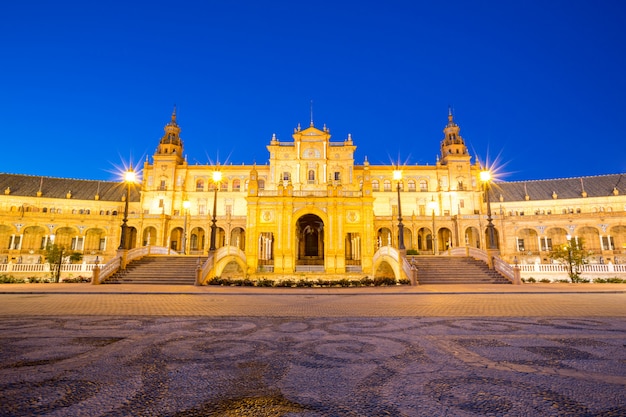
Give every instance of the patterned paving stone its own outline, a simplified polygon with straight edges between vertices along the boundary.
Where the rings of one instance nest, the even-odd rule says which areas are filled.
[[[428,416],[613,416],[626,415],[626,320],[622,318],[573,318],[381,317],[227,317],[101,316],[63,315],[55,316],[3,317],[0,323],[0,415],[101,416]]]

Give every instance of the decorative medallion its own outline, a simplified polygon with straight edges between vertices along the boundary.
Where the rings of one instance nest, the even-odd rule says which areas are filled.
[[[272,212],[268,210],[267,210],[263,212],[261,217],[263,222],[269,222],[271,221],[273,216],[272,217]]]
[[[360,215],[358,211],[350,210],[346,212],[346,218],[348,223],[355,223],[359,221],[360,217]]]

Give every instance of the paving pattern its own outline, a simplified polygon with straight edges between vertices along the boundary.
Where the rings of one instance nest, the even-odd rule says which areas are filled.
[[[435,299],[457,315],[407,315],[405,296],[285,296],[278,309],[271,307],[275,296],[222,296],[236,305],[246,305],[257,314],[238,316],[223,314],[228,308],[191,314],[184,305],[204,302],[215,305],[217,298],[210,295],[178,296],[140,295],[78,295],[4,294],[0,300],[0,416],[358,416],[626,416],[626,318],[618,306],[614,317],[599,314],[539,315],[543,311],[552,311],[560,295],[518,295],[534,306],[535,316],[470,316],[481,304],[515,305],[517,296],[495,303],[502,295],[440,296],[415,303],[436,314]],[[593,311],[587,303],[603,313],[606,305],[626,301],[625,294],[589,294],[576,299],[586,313]],[[384,317],[371,316],[383,303],[394,305]],[[114,314],[102,314],[106,306],[98,297],[118,300],[107,308]],[[143,314],[116,314],[132,305]],[[177,304],[186,314],[171,314]],[[30,310],[22,305],[29,296]],[[56,299],[56,313],[49,312]],[[74,313],[77,303],[82,313]]]

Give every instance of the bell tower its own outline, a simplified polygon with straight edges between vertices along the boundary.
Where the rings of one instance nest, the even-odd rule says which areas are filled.
[[[454,121],[451,107],[449,109],[448,118],[448,122],[443,131],[444,135],[444,138],[441,143],[441,165],[447,165],[452,162],[469,162],[470,156],[468,152],[463,139],[460,134],[460,128]]]
[[[155,157],[160,156],[167,156],[174,159],[176,164],[182,164],[184,160],[183,155],[183,144],[180,138],[180,133],[181,129],[176,122],[176,108],[175,106],[170,121],[164,128],[165,133],[160,141],[155,154]]]

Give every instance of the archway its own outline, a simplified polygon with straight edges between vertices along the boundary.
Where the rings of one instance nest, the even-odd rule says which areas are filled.
[[[174,250],[175,251],[182,251],[183,249],[182,245],[183,237],[183,230],[181,227],[177,227],[172,230],[170,236],[170,249]]]
[[[190,254],[196,254],[204,252],[206,238],[206,234],[204,229],[199,227],[194,227],[191,231],[189,238],[189,244]]]
[[[379,248],[385,246],[391,246],[392,242],[392,234],[390,229],[383,227],[378,230],[377,237],[377,248]]]
[[[465,244],[466,246],[471,247],[480,248],[480,238],[479,231],[477,228],[473,227],[468,227],[465,231]]]
[[[245,251],[245,234],[244,230],[240,227],[235,227],[231,232],[230,244],[231,246],[235,246],[240,249]]]
[[[324,224],[321,218],[313,214],[306,214],[299,218],[296,224],[297,260],[297,265],[324,265]]]
[[[72,244],[72,239],[78,234],[76,229],[69,227],[60,227],[55,232],[54,242],[53,243],[60,247],[66,248],[67,249],[71,248]]]
[[[142,245],[144,246],[148,246],[155,245],[157,240],[157,230],[154,226],[149,226],[144,229],[142,239]]]
[[[425,227],[423,227],[418,230],[417,236],[418,244],[418,250],[432,252],[433,247],[432,244],[432,234],[431,230]]]
[[[388,278],[395,278],[395,273],[393,269],[390,264],[386,261],[382,261],[377,267],[375,272],[374,273],[374,277],[379,278],[379,277]]]
[[[41,249],[45,249],[45,243],[46,229],[40,226],[30,226],[23,229],[23,240],[21,248],[26,251],[31,251],[29,250],[37,251]]]
[[[106,232],[104,229],[96,228],[91,228],[86,231],[85,235],[84,252],[87,253],[97,253],[106,250],[105,244],[106,240]]]
[[[436,246],[439,251],[444,251],[449,249],[452,245],[452,233],[450,229],[443,227],[438,230],[437,235],[437,246]]]
[[[516,240],[517,250],[528,255],[537,255],[539,251],[538,242],[538,235],[535,229],[525,228],[518,231]]]

